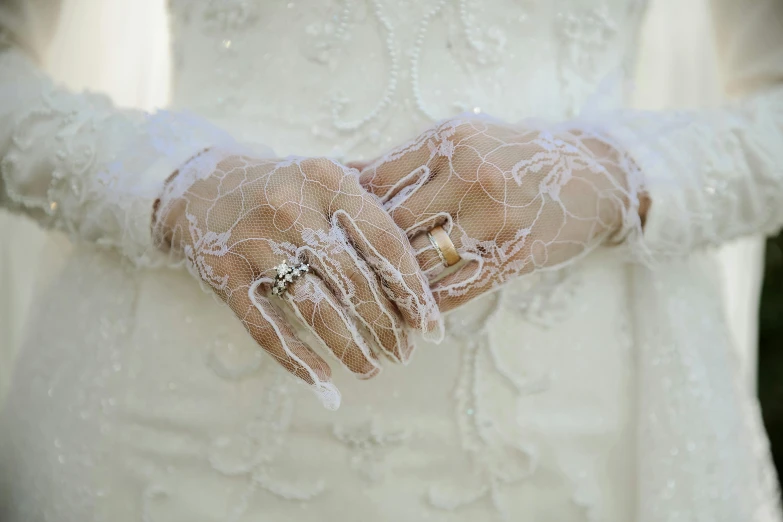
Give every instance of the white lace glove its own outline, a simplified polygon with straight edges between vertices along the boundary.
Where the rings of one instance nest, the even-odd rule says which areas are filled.
[[[414,140],[390,152],[364,169],[360,177],[363,186],[381,199],[394,220],[410,236],[421,267],[434,279],[445,267],[426,233],[435,226],[443,225],[461,258],[468,262],[432,285],[441,311],[452,309],[484,293],[497,288],[512,277],[537,270],[561,267],[590,251],[609,238],[617,238],[640,226],[637,176],[627,174],[638,172],[629,158],[619,154],[606,138],[575,128],[546,130],[534,124],[510,125],[483,119],[454,119],[427,131]]]
[[[360,377],[369,378],[381,370],[375,352],[376,346],[396,362],[408,362],[413,348],[405,333],[402,322],[433,338],[443,334],[438,312],[426,278],[419,269],[409,243],[375,199],[359,185],[358,172],[327,159],[292,158],[284,159],[259,159],[212,150],[191,161],[170,182],[157,210],[156,233],[163,243],[184,254],[191,272],[210,286],[229,305],[257,343],[278,360],[288,370],[313,387],[327,407],[337,408],[340,396],[330,380],[328,364],[298,339],[275,305],[285,301],[340,362]],[[289,284],[281,297],[265,296],[275,282],[276,268],[283,261],[292,266],[307,263],[311,269]]]

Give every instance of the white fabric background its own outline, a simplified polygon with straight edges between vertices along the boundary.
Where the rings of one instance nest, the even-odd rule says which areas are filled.
[[[88,88],[107,93],[119,104],[148,109],[165,104],[168,84],[168,37],[164,0],[137,0],[133,2],[80,0],[66,0],[63,4],[63,18],[45,66],[54,77],[74,89]],[[705,0],[695,0],[685,3],[674,0],[652,0],[642,38],[641,59],[635,105],[646,108],[660,108],[678,106],[701,106],[718,102],[722,95],[717,89],[717,69],[713,55],[709,15]],[[0,403],[6,390],[29,302],[38,282],[54,269],[66,243],[61,237],[48,238],[26,219],[0,213],[0,380]],[[721,254],[724,270],[724,290],[726,310],[749,379],[755,379],[758,301],[763,262],[763,238],[747,238],[723,247]],[[100,27],[98,32],[85,31],[84,27]]]

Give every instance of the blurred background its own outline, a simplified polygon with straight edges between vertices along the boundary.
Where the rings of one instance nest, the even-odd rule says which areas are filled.
[[[166,104],[169,62],[165,0],[136,0],[132,2],[96,2],[89,0],[63,0],[63,19],[50,55],[45,58],[47,70],[61,82],[75,89],[87,88],[109,94],[118,104],[148,109]],[[723,288],[726,315],[731,325],[739,360],[748,385],[758,391],[779,474],[783,474],[783,238],[783,234],[775,238],[746,238],[722,248],[718,256],[724,272]],[[639,108],[705,107],[717,105],[724,101],[713,43],[707,0],[649,0],[649,10],[640,44],[641,57],[634,94],[634,104]],[[11,374],[22,324],[26,319],[27,304],[36,287],[46,282],[46,274],[52,273],[68,248],[61,238],[46,238],[31,222],[0,212],[0,346],[0,407]],[[83,27],[99,27],[97,32],[84,31]]]

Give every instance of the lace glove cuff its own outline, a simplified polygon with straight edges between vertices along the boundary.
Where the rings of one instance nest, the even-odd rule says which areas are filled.
[[[214,147],[236,147],[231,137],[205,121],[190,115],[165,112],[145,116],[145,121],[138,131],[137,136],[99,176],[106,181],[106,186],[110,188],[105,195],[108,208],[119,213],[117,217],[126,219],[117,245],[125,255],[139,265],[158,265],[172,262],[165,250],[161,250],[158,238],[154,237],[154,210],[156,203],[166,191],[166,183],[175,172],[192,163],[192,159],[206,149]],[[127,175],[134,172],[138,175]]]
[[[759,233],[774,234],[783,223],[783,148],[783,90],[773,90],[746,99],[731,108],[693,112],[625,112],[606,128],[644,176],[644,188],[651,202],[644,233],[628,241],[635,258],[649,261],[687,254],[695,249],[716,245],[741,236]]]

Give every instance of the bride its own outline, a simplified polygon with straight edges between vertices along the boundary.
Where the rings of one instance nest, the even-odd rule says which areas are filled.
[[[60,16],[57,0],[2,0],[0,10],[4,46],[0,56],[0,198],[5,206],[70,234],[75,251],[36,299],[0,427],[0,513],[3,521],[332,521],[396,520],[709,521],[780,521],[777,484],[754,400],[739,383],[707,248],[741,235],[776,231],[783,223],[783,34],[780,2],[712,0],[727,87],[741,99],[719,111],[639,112],[626,109],[622,81],[631,67],[645,3],[630,0],[521,2],[348,0],[342,1],[170,0],[175,79],[171,111],[152,115],[116,109],[100,95],[71,93],[54,85],[34,66]]]

